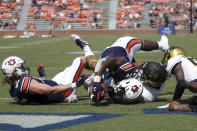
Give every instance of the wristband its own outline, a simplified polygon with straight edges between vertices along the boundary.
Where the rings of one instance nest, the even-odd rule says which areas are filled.
[[[90,98],[92,99],[94,96],[95,95],[91,95]]]
[[[77,87],[76,84],[77,83],[72,83],[71,86],[73,89]]]
[[[96,75],[95,77],[94,75],[94,82],[96,82],[100,83],[101,79],[101,76]]]

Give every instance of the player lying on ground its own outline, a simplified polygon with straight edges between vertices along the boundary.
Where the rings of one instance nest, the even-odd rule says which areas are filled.
[[[164,67],[164,66],[159,63],[155,62],[147,62],[144,64],[133,73],[132,72],[132,76],[119,82],[118,83],[118,84],[113,87],[108,87],[108,93],[110,97],[114,102],[123,103],[128,103],[149,102],[155,101],[164,87],[166,79],[167,79],[167,72]]]
[[[85,75],[81,75],[84,68],[85,67],[89,69],[95,68],[93,67],[96,66],[92,63],[90,63],[91,57],[92,59],[93,53],[89,50],[85,55],[85,57],[83,56],[75,58],[70,66],[65,68],[65,70],[61,72],[54,76],[52,80],[45,80],[36,78],[29,75],[29,68],[25,67],[24,64],[24,60],[16,56],[10,56],[5,59],[2,63],[1,69],[5,77],[4,79],[4,83],[10,84],[10,88],[9,92],[12,98],[13,98],[19,103],[23,102],[24,99],[27,103],[33,103],[46,104],[63,102],[68,101],[68,102],[77,101],[76,90],[76,88],[82,85],[87,77]],[[45,75],[43,66],[39,66],[38,70],[40,77],[44,77]]]
[[[197,112],[197,96],[194,96],[190,98],[183,100],[180,99],[185,89],[189,89],[192,92],[197,93],[197,62],[194,58],[186,56],[186,52],[183,48],[176,46],[172,46],[174,47],[170,47],[165,53],[162,61],[163,63],[166,67],[166,69],[170,75],[175,76],[177,82],[173,98],[172,103],[171,101],[167,109],[174,111]]]
[[[97,64],[94,71],[94,76],[92,76],[93,80],[90,80],[89,84],[90,87],[89,92],[92,100],[95,101],[101,101],[105,97],[107,90],[102,86],[105,85],[108,87],[115,87],[118,83],[119,82],[126,79],[131,76],[134,71],[135,70],[143,64],[146,62],[134,62],[133,56],[133,52],[134,53],[140,50],[151,51],[149,50],[159,49],[166,50],[168,47],[168,40],[166,36],[162,36],[161,40],[158,42],[156,42],[148,40],[144,40],[144,41],[137,38],[131,37],[122,37],[116,41],[113,45],[105,49],[102,54],[101,57],[97,63]],[[85,52],[85,48],[89,47],[88,50],[90,50],[88,43],[83,41],[78,35],[72,33],[71,37],[74,42],[78,45],[84,45],[84,43],[86,43],[86,47],[85,45],[83,49]],[[161,85],[162,81],[157,87],[158,89]],[[93,85],[93,87],[90,86],[91,85]],[[165,74],[164,77],[165,79]]]

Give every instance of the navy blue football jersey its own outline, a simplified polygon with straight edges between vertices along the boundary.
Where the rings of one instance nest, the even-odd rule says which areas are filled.
[[[25,75],[23,75],[18,81],[16,85],[14,86],[10,86],[10,88],[9,92],[12,98],[16,99],[19,102],[24,99],[29,103],[36,103],[43,104],[56,103],[63,102],[64,100],[64,95],[63,93],[55,94],[43,95],[35,94],[31,94],[29,93],[29,89],[30,83],[32,79],[36,80],[38,82],[45,84],[47,84],[53,87],[54,86],[58,85],[57,83],[51,80],[42,80],[35,78],[31,76]]]
[[[125,49],[122,47],[116,46],[118,47],[112,47],[106,48],[103,52],[101,56],[101,58],[110,57],[119,57],[123,56],[127,59],[129,60],[128,55]]]
[[[110,57],[125,57],[126,59],[127,60],[118,67],[118,68],[111,70],[107,70],[104,72],[104,76],[103,80],[105,84],[106,83],[109,86],[111,86],[111,80],[110,76],[111,77],[113,78],[115,82],[118,82],[128,77],[129,76],[130,76],[134,69],[134,66],[130,60],[129,60],[127,52],[123,47],[118,47],[119,46],[115,47],[110,47],[104,50],[101,56],[101,58]]]

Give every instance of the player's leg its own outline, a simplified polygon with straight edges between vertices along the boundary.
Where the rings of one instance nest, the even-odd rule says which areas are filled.
[[[160,49],[160,50],[165,51],[169,48],[168,39],[165,35],[162,35],[160,41],[155,42],[155,41],[148,40],[144,40],[144,41],[143,45],[141,49],[145,51],[148,51]]]
[[[168,109],[171,111],[176,111],[191,112],[197,112],[197,96],[192,96],[194,97],[191,97],[187,99],[181,100],[177,100],[170,102]]]
[[[195,80],[193,81],[188,83],[188,89],[193,92],[197,93],[197,80]]]
[[[132,62],[133,58],[133,56],[136,52],[140,50],[147,51],[157,50],[159,49],[164,51],[168,49],[169,47],[168,43],[168,39],[167,37],[163,35],[160,40],[160,41],[156,42],[158,41],[147,40],[143,40],[135,37],[131,37],[127,36],[126,37],[122,37],[115,41],[111,46],[119,46],[125,48],[127,50],[129,57],[129,58]]]
[[[81,56],[83,57],[78,57],[74,59],[71,66],[65,68],[65,70],[57,74],[52,80],[53,80],[59,84],[62,85],[70,84],[71,83],[76,82],[83,70],[86,63],[85,61],[85,57]],[[65,97],[65,101],[71,102],[73,101],[77,101],[76,91],[76,87],[75,89],[69,90],[65,92],[64,97]]]
[[[159,49],[164,51],[168,49],[169,47],[168,42],[168,38],[166,36],[162,36],[160,41],[156,42],[157,41],[147,40],[142,40],[138,38],[130,37],[124,37],[118,41],[115,42],[116,45],[123,46],[124,44],[124,48],[127,50],[129,57],[129,58],[132,62],[133,58],[133,55],[137,52],[141,50],[146,51],[158,50]],[[127,42],[126,45],[122,42]],[[127,40],[127,41],[125,40],[126,38]]]
[[[89,69],[94,70],[95,67],[97,62],[97,58],[96,57],[92,51],[90,47],[90,45],[87,41],[83,41],[80,37],[80,36],[75,34],[71,34],[70,36],[72,41],[76,43],[76,45],[77,45],[82,49],[83,49],[85,55],[86,61],[87,65],[86,63],[86,68]]]
[[[189,104],[182,104],[176,101],[172,101],[170,104],[169,103],[168,110],[173,111],[177,111],[190,112],[192,111],[190,107],[189,108]]]

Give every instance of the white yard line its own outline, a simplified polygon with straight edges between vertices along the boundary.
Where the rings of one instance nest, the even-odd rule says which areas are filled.
[[[61,38],[63,37],[59,38],[55,38],[46,40],[40,40],[28,42],[26,42],[19,44],[9,44],[9,46],[0,46],[0,49],[4,49],[15,48],[22,48],[23,46],[36,45],[45,44],[49,42],[49,41],[52,42],[56,42],[64,40],[68,40],[68,38],[67,37]]]
[[[15,48],[21,48],[21,46],[0,46],[0,49],[4,49]]]

